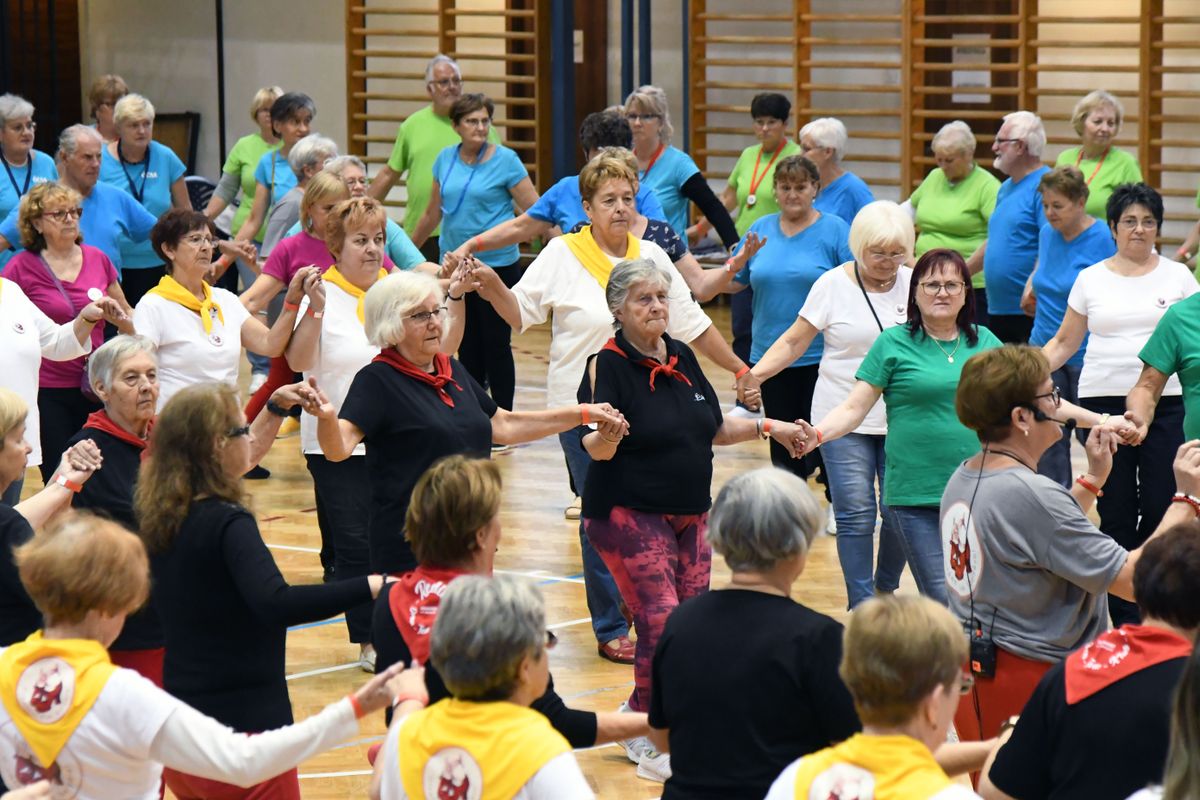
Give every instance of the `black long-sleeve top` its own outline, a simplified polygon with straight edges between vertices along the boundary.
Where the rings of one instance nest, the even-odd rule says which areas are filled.
[[[31,540],[34,534],[33,529],[25,518],[11,506],[0,504],[0,591],[0,646],[6,646],[22,641],[42,626],[42,617],[21,583],[12,553],[13,549]]]
[[[740,239],[733,220],[728,211],[713,192],[702,173],[696,172],[682,184],[681,193],[696,205],[713,226],[725,247],[730,250]]]
[[[155,599],[165,633],[164,685],[168,692],[240,732],[258,732],[293,723],[285,675],[285,648],[287,626],[323,619],[371,600],[369,584],[365,577],[319,585],[291,586],[285,581],[261,537],[253,516],[241,506],[214,498],[195,501],[168,551],[154,556],[152,566],[156,586]]]

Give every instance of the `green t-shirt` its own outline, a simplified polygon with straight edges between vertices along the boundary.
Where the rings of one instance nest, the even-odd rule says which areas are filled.
[[[1139,358],[1146,364],[1168,376],[1178,374],[1182,388],[1185,411],[1184,426],[1185,439],[1190,440],[1200,438],[1200,294],[1193,295],[1172,305],[1161,318],[1147,342],[1139,353]]]
[[[988,221],[995,207],[1000,181],[984,168],[976,164],[969,174],[956,184],[951,185],[940,168],[935,168],[908,198],[915,211],[915,222],[920,232],[915,243],[914,253],[918,258],[926,251],[939,248],[955,249],[964,259],[969,259],[986,239],[988,234]],[[972,276],[972,285],[976,288],[984,288],[984,274],[982,270]]]
[[[1143,177],[1137,160],[1128,152],[1111,146],[1102,163],[1099,159],[1080,159],[1080,147],[1073,147],[1061,153],[1055,163],[1056,167],[1067,165],[1076,167],[1082,172],[1084,179],[1088,182],[1089,194],[1085,207],[1087,213],[1103,221],[1107,221],[1106,208],[1107,202],[1115,187],[1122,184],[1142,182]]]
[[[393,149],[387,163],[388,167],[399,175],[406,175],[406,204],[402,226],[411,237],[429,202],[434,178],[433,166],[440,152],[447,147],[457,145],[462,141],[448,117],[438,116],[429,105],[407,117],[399,127]],[[489,128],[489,142],[500,144],[500,138],[494,126]],[[440,225],[429,235],[440,236]]]
[[[728,183],[736,192],[738,207],[735,227],[739,236],[744,236],[754,222],[763,216],[780,212],[772,189],[775,171],[779,162],[788,157],[802,153],[801,147],[789,138],[772,163],[772,154],[763,154],[760,159],[761,145],[750,146],[743,151],[729,177]],[[746,202],[750,193],[751,183],[760,178],[755,188],[755,204],[749,207]],[[758,164],[757,176],[755,170],[756,160]],[[769,169],[764,169],[769,162]]]
[[[232,221],[232,233],[237,234],[252,209],[256,189],[255,170],[263,155],[269,151],[280,147],[282,143],[268,144],[258,132],[240,138],[228,155],[223,168],[223,173],[238,175],[243,197]],[[253,239],[261,243],[266,229],[266,219]]]
[[[886,462],[884,501],[891,506],[939,506],[947,482],[958,465],[980,449],[978,436],[960,423],[955,412],[955,397],[962,367],[970,356],[1002,344],[986,327],[978,327],[978,340],[973,348],[962,333],[957,342],[939,342],[920,331],[913,337],[905,324],[885,329],[874,342],[856,374],[856,378],[882,389],[887,413]],[[946,356],[953,353],[953,364]]]

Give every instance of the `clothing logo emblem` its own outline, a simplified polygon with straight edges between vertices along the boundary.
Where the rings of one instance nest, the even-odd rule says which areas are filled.
[[[75,686],[75,678],[73,668],[63,659],[48,656],[35,662],[25,669],[17,683],[17,699],[20,706],[28,715],[41,724],[52,724],[62,719],[70,708]]]
[[[1166,308],[1168,304],[1166,298],[1160,297],[1155,300],[1157,308]]]
[[[945,577],[949,588],[964,598],[969,597],[973,588],[979,584],[983,554],[979,542],[973,519],[966,503],[959,502],[951,506],[941,520],[941,534],[943,551],[945,555]]]
[[[1120,629],[1114,629],[1109,635],[1090,643],[1083,648],[1080,654],[1082,664],[1084,668],[1090,671],[1099,671],[1119,666],[1126,658],[1130,652],[1127,634]],[[1109,637],[1120,637],[1120,642],[1112,642]]]
[[[24,326],[19,322],[14,322],[12,326],[15,333],[20,334],[24,334],[25,330]]]
[[[223,341],[221,335],[214,331],[214,332],[210,334],[208,338],[211,344],[216,347],[222,347]]]
[[[0,777],[12,789],[46,780],[51,784],[51,797],[55,800],[71,800],[78,797],[82,783],[82,768],[77,758],[72,755],[69,746],[60,751],[55,762],[43,767],[18,732],[14,723],[10,720],[0,731]]]
[[[837,763],[818,775],[813,781],[807,795],[808,800],[872,800],[875,796],[875,784],[873,774],[859,767],[844,763]]]
[[[702,402],[706,400],[705,396],[698,392],[694,392],[694,400],[698,402]]]
[[[423,772],[424,797],[440,800],[480,800],[483,795],[483,778],[481,769],[468,751],[457,747],[447,747],[436,752],[425,765]]]

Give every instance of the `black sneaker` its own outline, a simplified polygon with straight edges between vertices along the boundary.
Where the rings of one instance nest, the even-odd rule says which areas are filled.
[[[244,476],[245,479],[250,480],[263,480],[269,478],[271,474],[268,469],[260,465],[254,465]]]

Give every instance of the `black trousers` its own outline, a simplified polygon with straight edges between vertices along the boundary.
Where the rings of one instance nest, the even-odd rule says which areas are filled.
[[[1006,344],[1026,344],[1032,329],[1033,319],[1024,314],[1010,315],[989,314],[987,326],[996,337]]]
[[[477,382],[488,389],[493,399],[502,408],[512,411],[515,392],[515,363],[511,346],[512,329],[486,300],[471,292],[464,297],[466,319],[463,338],[458,351],[459,360]],[[507,287],[512,288],[522,276],[518,262],[509,265],[493,268]]]
[[[1103,489],[1104,495],[1097,500],[1100,528],[1124,548],[1133,550],[1142,545],[1159,525],[1175,491],[1173,464],[1175,454],[1184,441],[1182,425],[1184,414],[1182,397],[1168,396],[1160,399],[1146,439],[1137,447],[1121,446],[1113,457],[1112,469]],[[1136,604],[1109,594],[1110,613],[1114,626],[1140,622],[1140,616]],[[1119,415],[1125,412],[1125,398],[1118,396],[1105,397],[1081,397],[1080,404],[1091,411]]]
[[[314,484],[318,521],[323,541],[328,537],[333,545],[334,557],[334,571],[338,581],[368,575],[370,571],[368,536],[368,517],[371,501],[365,456],[353,456],[341,462],[329,462],[323,455],[309,454],[305,456]],[[371,641],[371,622],[373,603],[368,602],[348,610],[345,615],[350,642],[367,643]]]
[[[815,424],[816,420],[811,420],[811,408],[813,393],[820,366],[814,365],[787,368],[763,383],[761,388],[764,411],[769,418],[790,422],[798,419],[803,419]],[[806,480],[820,468],[821,474],[819,482],[827,484],[822,460],[819,449],[799,459],[792,458],[784,447],[771,439],[770,444],[771,461],[774,466],[787,470]],[[826,494],[828,500],[828,489],[826,485]]]
[[[435,264],[440,264],[440,245],[439,243],[440,237],[431,235],[419,249],[428,261]]]
[[[40,388],[38,395],[38,406],[40,417],[40,439],[42,451],[42,462],[40,469],[44,484],[48,483],[54,476],[68,441],[81,429],[89,414],[102,409],[101,405],[86,399],[79,388]]]
[[[144,268],[124,268],[121,275],[120,284],[130,307],[135,307],[142,297],[149,291],[157,286],[162,277],[166,274],[165,265],[160,265]]]
[[[748,285],[745,289],[730,296],[731,331],[732,337],[731,347],[736,355],[745,363],[750,363],[750,356],[752,344],[752,329],[753,313],[752,309],[753,291]]]

